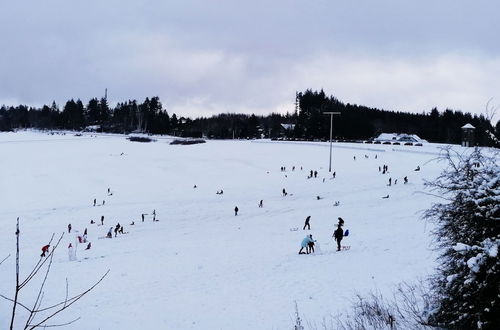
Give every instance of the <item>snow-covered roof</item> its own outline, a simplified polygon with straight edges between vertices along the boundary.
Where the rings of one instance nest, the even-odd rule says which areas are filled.
[[[462,128],[471,129],[475,129],[475,127],[469,123],[465,124],[467,125],[462,126]]]
[[[414,134],[396,133],[382,133],[374,140],[378,141],[394,141],[413,142],[427,142],[427,141]]]
[[[281,124],[281,128],[282,127],[286,130],[293,130],[295,126],[295,124]]]

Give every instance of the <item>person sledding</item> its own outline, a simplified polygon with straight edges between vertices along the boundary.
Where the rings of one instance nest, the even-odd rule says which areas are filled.
[[[310,252],[310,244],[311,242],[313,247],[314,245],[314,241],[311,234],[309,235],[308,235],[302,240],[301,245],[301,249],[299,250],[299,254],[309,254]],[[303,252],[304,247],[306,250],[306,252]],[[313,250],[314,252],[314,249]]]
[[[337,229],[334,232],[332,236],[335,240],[337,243],[337,251],[341,251],[341,241],[344,236],[344,234],[343,229],[342,229],[340,224],[339,224]]]
[[[46,245],[41,248],[42,252],[43,253],[39,256],[44,257],[47,255],[45,254],[49,252],[50,245]]]

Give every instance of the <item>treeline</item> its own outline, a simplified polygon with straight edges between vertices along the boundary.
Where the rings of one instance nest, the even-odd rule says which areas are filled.
[[[0,130],[4,131],[22,128],[82,130],[90,126],[98,131],[120,133],[141,132],[155,134],[166,134],[189,137],[230,138],[275,138],[282,137],[290,139],[325,140],[329,138],[330,118],[322,112],[341,112],[333,119],[333,134],[335,139],[359,140],[372,138],[383,132],[416,134],[431,142],[452,143],[457,144],[461,142],[461,127],[468,123],[476,127],[476,143],[480,145],[495,145],[495,139],[500,139],[500,120],[494,128],[488,118],[458,111],[447,110],[441,113],[436,109],[432,109],[429,113],[415,114],[382,110],[342,102],[332,96],[328,96],[322,91],[307,90],[296,95],[296,110],[292,113],[261,116],[241,114],[220,114],[208,118],[204,117],[193,119],[185,117],[178,118],[174,112],[170,115],[164,108],[158,97],[147,98],[141,103],[134,100],[119,103],[112,109],[105,98],[91,100],[85,105],[79,100],[68,100],[61,110],[55,103],[38,108],[21,105],[0,108]],[[291,124],[284,128],[281,124]]]

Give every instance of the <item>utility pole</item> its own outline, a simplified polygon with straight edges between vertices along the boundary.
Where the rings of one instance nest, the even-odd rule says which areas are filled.
[[[333,115],[339,115],[342,113],[338,112],[323,112],[324,115],[329,114],[330,116],[330,148],[329,167],[329,172],[331,172],[332,164],[332,138],[333,120]]]

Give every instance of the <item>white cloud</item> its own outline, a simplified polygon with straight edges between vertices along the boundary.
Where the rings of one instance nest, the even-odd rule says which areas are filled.
[[[343,101],[394,110],[422,112],[435,106],[474,112],[482,111],[487,100],[493,96],[500,104],[499,85],[499,45],[494,42],[499,25],[496,15],[500,5],[488,1],[464,2],[456,6],[456,0],[431,1],[423,0],[416,5],[394,0],[348,2],[284,0],[243,2],[220,0],[217,6],[202,0],[188,0],[181,2],[150,1],[126,2],[116,0],[75,3],[60,0],[28,1],[4,3],[0,8],[0,28],[3,46],[0,56],[0,100],[38,105],[56,100],[60,104],[71,98],[80,98],[85,102],[92,97],[101,97],[107,87],[112,102],[158,95],[169,112],[178,111],[182,115],[209,114],[227,111],[264,113],[293,111],[294,91],[323,88]]]

